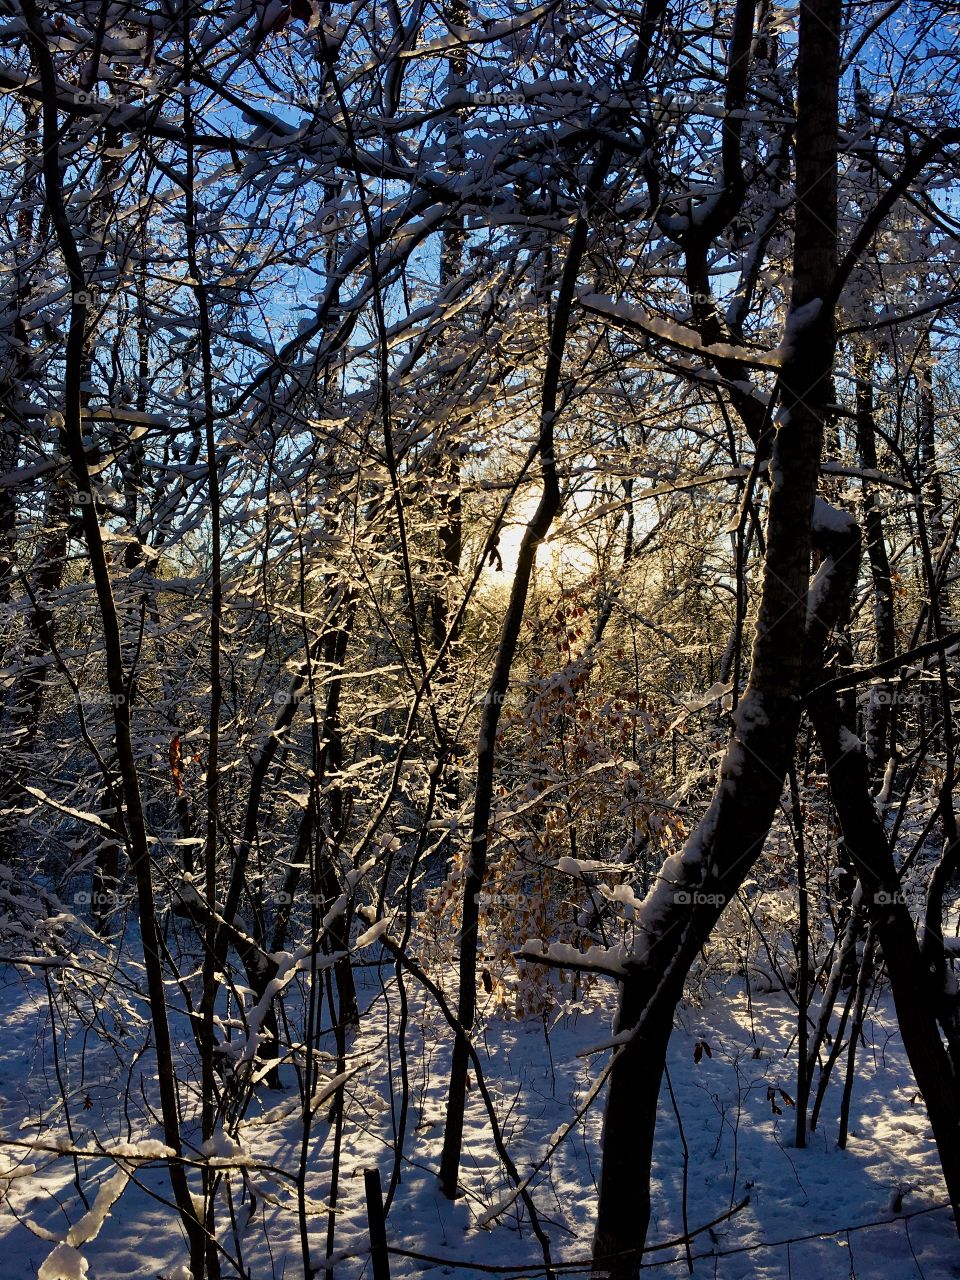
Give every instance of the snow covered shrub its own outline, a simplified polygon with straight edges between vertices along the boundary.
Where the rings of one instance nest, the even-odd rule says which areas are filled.
[[[727,906],[707,944],[687,978],[687,996],[698,1001],[711,989],[732,979],[742,980],[754,993],[797,989],[801,948],[794,818],[786,804],[771,828],[762,856],[735,898]],[[825,805],[824,778],[815,774],[800,790],[804,829],[808,917],[807,962],[809,974],[820,972],[846,919],[852,883],[843,861],[839,836]]]
[[[763,992],[795,989],[797,974],[797,904],[795,887],[780,887],[778,882],[762,885],[753,879],[746,882],[737,896],[727,907],[716,934],[716,945],[711,948],[713,964],[728,976],[732,974],[745,979],[754,991]]]
[[[505,706],[497,736],[503,765],[491,836],[487,878],[480,904],[480,976],[487,1009],[512,1018],[539,1015],[558,1006],[581,1005],[595,994],[597,978],[581,970],[532,964],[517,957],[524,943],[561,944],[579,953],[618,942],[631,925],[632,904],[644,894],[657,867],[685,836],[684,824],[670,809],[643,754],[665,723],[636,691],[604,689],[587,646],[586,612],[573,591],[563,594],[541,627],[542,651],[532,658],[522,702]],[[438,942],[457,930],[465,846],[456,851],[446,883],[429,894],[420,929]]]
[[[0,864],[0,948],[6,956],[69,956],[76,945],[76,930],[82,927],[71,912],[65,908],[58,897],[41,883],[5,864]]]

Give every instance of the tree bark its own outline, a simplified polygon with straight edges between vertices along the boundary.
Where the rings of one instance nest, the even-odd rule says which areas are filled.
[[[937,1026],[939,1002],[931,974],[924,962],[910,913],[899,891],[900,884],[881,818],[870,794],[866,754],[861,743],[845,729],[835,699],[827,697],[813,701],[810,712],[827,765],[831,796],[847,846],[856,867],[863,891],[863,902],[885,960],[904,1046],[926,1105],[958,1231],[960,1227],[960,1096],[954,1071]]]
[[[803,675],[812,520],[835,343],[833,308],[817,304],[836,269],[836,178],[840,8],[837,0],[816,0],[800,9],[796,151],[797,204],[789,351],[778,384],[782,410],[770,460],[771,487],[761,601],[749,684],[735,717],[735,731],[721,767],[719,784],[709,811],[681,855],[669,858],[644,906],[652,930],[644,951],[634,956],[622,985],[616,1031],[632,1033],[614,1052],[603,1135],[603,1158],[594,1249],[594,1276],[630,1280],[637,1276],[650,1218],[649,1181],[657,1102],[673,1017],[687,969],[762,848],[779,801],[798,726]]]
[[[82,526],[99,608],[104,640],[108,688],[113,706],[117,754],[122,782],[130,858],[137,887],[140,926],[157,1065],[164,1142],[175,1154],[168,1167],[173,1194],[190,1247],[190,1261],[195,1280],[202,1280],[206,1270],[207,1240],[191,1194],[184,1167],[179,1161],[182,1149],[174,1064],[156,916],[148,838],[131,729],[131,713],[118,618],[102,531],[98,522],[84,444],[82,417],[82,373],[86,353],[88,298],[81,259],[65,203],[61,177],[56,72],[35,0],[23,0],[22,7],[32,53],[42,90],[43,179],[45,199],[69,276],[72,298],[64,374],[64,423],[61,433],[61,446],[68,457],[78,492],[87,499],[82,505]]]
[[[892,578],[887,550],[882,512],[872,482],[864,479],[862,505],[865,538],[873,585],[875,644],[875,660],[880,663],[895,657],[896,642]],[[876,470],[878,466],[873,400],[873,389],[861,355],[859,359],[861,367],[856,386],[856,433],[859,458],[863,469]],[[864,715],[866,745],[871,771],[875,774],[885,767],[890,745],[891,706],[889,699],[880,699],[872,693]]]

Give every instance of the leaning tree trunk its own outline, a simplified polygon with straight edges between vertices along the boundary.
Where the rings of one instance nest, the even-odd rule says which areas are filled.
[[[866,754],[861,743],[844,728],[835,697],[828,695],[813,701],[810,712],[827,765],[831,795],[845,842],[860,879],[864,909],[872,923],[888,971],[901,1036],[928,1113],[954,1215],[960,1231],[960,1101],[954,1069],[937,1026],[939,1016],[957,1054],[956,996],[947,1011],[937,974],[925,964],[911,915],[899,891],[900,884],[883,823],[870,793]]]
[[[603,1159],[594,1250],[594,1276],[630,1280],[638,1274],[650,1216],[649,1183],[657,1103],[674,1011],[690,963],[762,849],[782,791],[800,716],[813,512],[835,338],[832,306],[817,304],[836,271],[836,183],[840,8],[837,0],[812,0],[800,12],[796,146],[797,205],[789,348],[777,387],[783,408],[770,462],[771,486],[761,601],[749,683],[735,718],[735,732],[721,766],[719,784],[707,814],[681,854],[669,858],[641,912],[647,931],[645,945],[632,957],[622,986],[616,1029],[625,1039],[617,1049],[611,1073],[603,1139]]]

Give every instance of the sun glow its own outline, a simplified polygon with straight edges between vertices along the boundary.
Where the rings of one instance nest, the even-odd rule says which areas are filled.
[[[499,558],[486,565],[482,581],[485,586],[494,587],[510,584],[516,571],[521,544],[528,525],[536,510],[540,494],[532,492],[514,500],[501,531],[496,551]],[[596,569],[596,556],[587,544],[570,536],[569,520],[558,527],[555,521],[553,531],[537,549],[536,569],[547,574],[551,579],[560,580],[571,575],[586,576]]]

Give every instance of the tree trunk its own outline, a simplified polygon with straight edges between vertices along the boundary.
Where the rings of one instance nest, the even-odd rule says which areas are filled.
[[[873,587],[875,642],[875,662],[883,662],[895,657],[896,640],[892,580],[881,509],[872,483],[864,478],[862,503],[864,531]],[[884,769],[890,752],[891,703],[889,697],[881,697],[882,691],[873,690],[864,715],[866,746],[871,773],[875,775]],[[862,354],[859,358],[862,376],[858,377],[856,387],[857,408],[856,417],[857,446],[861,467],[875,471],[878,466],[872,387],[868,373],[863,367],[865,358]]]
[[[883,825],[870,794],[866,755],[862,745],[844,728],[836,702],[829,697],[815,701],[810,710],[828,770],[832,800],[861,883],[865,910],[871,921],[888,970],[901,1036],[919,1088],[925,1101],[954,1215],[960,1231],[960,1100],[956,1077],[937,1025],[939,1000],[934,980],[923,959],[912,919],[899,891],[900,884]]]
[[[87,499],[82,505],[82,526],[102,623],[108,688],[111,697],[131,863],[137,887],[141,935],[156,1058],[164,1141],[177,1156],[168,1165],[172,1191],[189,1244],[193,1280],[202,1280],[208,1265],[207,1241],[180,1157],[182,1149],[175,1068],[167,1014],[167,1003],[153,889],[151,857],[133,740],[121,635],[104,542],[93,500],[93,493],[84,442],[82,377],[87,341],[88,297],[82,262],[65,203],[61,173],[56,71],[35,0],[23,0],[22,9],[42,93],[44,195],[70,281],[72,300],[64,372],[64,421],[59,444],[68,458],[78,493]]]
[[[749,684],[735,717],[735,732],[720,769],[720,779],[711,807],[681,855],[669,858],[642,911],[651,926],[644,950],[633,957],[621,990],[617,1029],[635,1034],[614,1052],[604,1128],[603,1159],[594,1250],[594,1275],[612,1280],[630,1280],[637,1275],[650,1218],[649,1181],[657,1098],[675,1009],[689,965],[761,851],[779,801],[798,726],[803,675],[812,523],[835,338],[832,308],[817,303],[836,270],[836,176],[840,14],[838,0],[816,0],[800,9],[796,151],[797,206],[790,350],[777,383],[783,409],[770,460],[771,487],[761,601]],[[830,619],[823,617],[833,600],[826,597],[814,612],[814,630],[821,645]],[[831,597],[829,575],[822,583]]]

